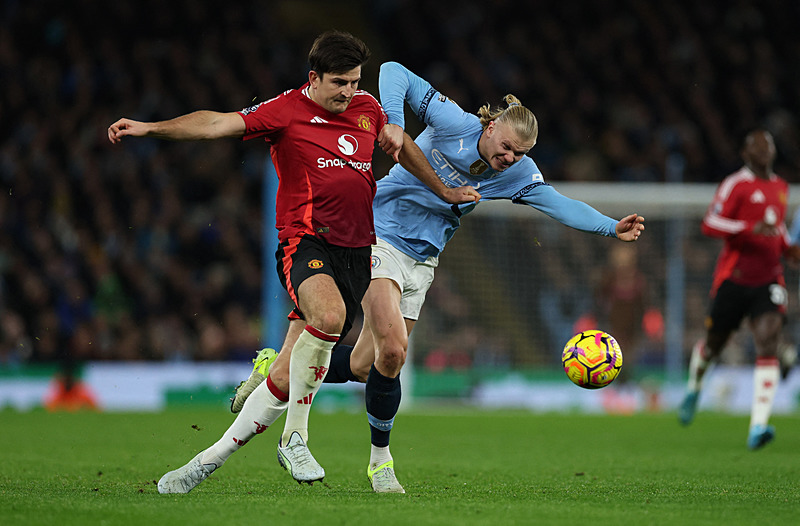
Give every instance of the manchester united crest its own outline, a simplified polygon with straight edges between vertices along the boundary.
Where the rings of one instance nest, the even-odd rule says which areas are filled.
[[[370,130],[371,126],[371,121],[369,117],[366,115],[362,114],[358,117],[357,121],[357,125],[361,128],[365,130]]]

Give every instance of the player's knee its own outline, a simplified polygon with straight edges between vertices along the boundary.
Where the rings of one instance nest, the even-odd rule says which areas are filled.
[[[277,388],[286,393],[289,393],[289,360],[276,360],[277,361],[271,365],[269,372],[269,377],[271,381]]]
[[[341,334],[345,320],[345,310],[331,309],[311,317],[307,322],[314,328],[327,334]]]
[[[389,372],[395,375],[400,372],[405,362],[406,354],[407,342],[402,342],[396,341],[387,341],[384,346],[379,346],[379,351],[378,360],[381,370]]]
[[[759,335],[754,338],[757,355],[759,357],[776,357],[780,339],[778,334],[762,334],[764,335]]]

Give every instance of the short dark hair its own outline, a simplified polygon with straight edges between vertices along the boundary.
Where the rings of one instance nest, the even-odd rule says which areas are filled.
[[[350,33],[332,30],[322,33],[314,42],[309,53],[308,58],[311,69],[321,76],[327,73],[337,74],[346,72],[363,65],[367,62],[371,54],[365,43]]]

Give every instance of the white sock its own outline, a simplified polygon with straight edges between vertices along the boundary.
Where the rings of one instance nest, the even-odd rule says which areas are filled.
[[[298,432],[305,442],[308,438],[308,421],[310,410],[314,395],[318,392],[330,364],[331,352],[334,345],[338,339],[340,335],[330,335],[307,325],[292,349],[289,370],[289,403],[284,431],[281,440],[281,444],[287,444],[293,432]]]
[[[392,456],[389,449],[389,446],[384,447],[380,447],[373,445],[371,446],[370,463],[370,469],[374,469],[378,466],[394,459]]]
[[[705,341],[701,339],[693,347],[689,365],[689,377],[687,386],[688,392],[699,392],[702,387],[702,380],[710,362],[706,356]]]
[[[267,382],[263,381],[246,400],[242,409],[232,424],[224,434],[221,439],[204,451],[201,462],[205,464],[213,463],[218,468],[236,451],[247,443],[252,437],[263,432],[279,418],[286,408],[287,402],[279,400],[267,387]]]
[[[767,425],[770,416],[775,394],[780,378],[780,370],[777,358],[757,358],[754,371],[754,386],[750,426],[759,425]]]

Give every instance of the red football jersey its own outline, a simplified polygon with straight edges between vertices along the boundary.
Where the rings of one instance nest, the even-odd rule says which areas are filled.
[[[271,156],[279,178],[277,195],[276,224],[281,242],[305,234],[318,236],[335,246],[360,247],[374,244],[375,238],[372,206],[376,185],[372,170],[373,149],[378,134],[387,121],[386,115],[377,100],[366,91],[358,90],[346,110],[338,115],[330,112],[307,97],[308,84],[297,90],[289,90],[274,98],[241,111],[246,127],[244,140],[262,136],[271,146]]]
[[[773,173],[768,179],[759,178],[746,166],[723,180],[717,189],[713,200],[703,220],[702,231],[706,235],[725,239],[725,244],[717,262],[713,278],[712,297],[723,281],[728,280],[744,286],[759,286],[774,282],[784,284],[781,257],[790,242],[784,221],[788,199],[788,183]],[[753,228],[761,221],[778,227],[779,235],[769,236],[753,234]]]

